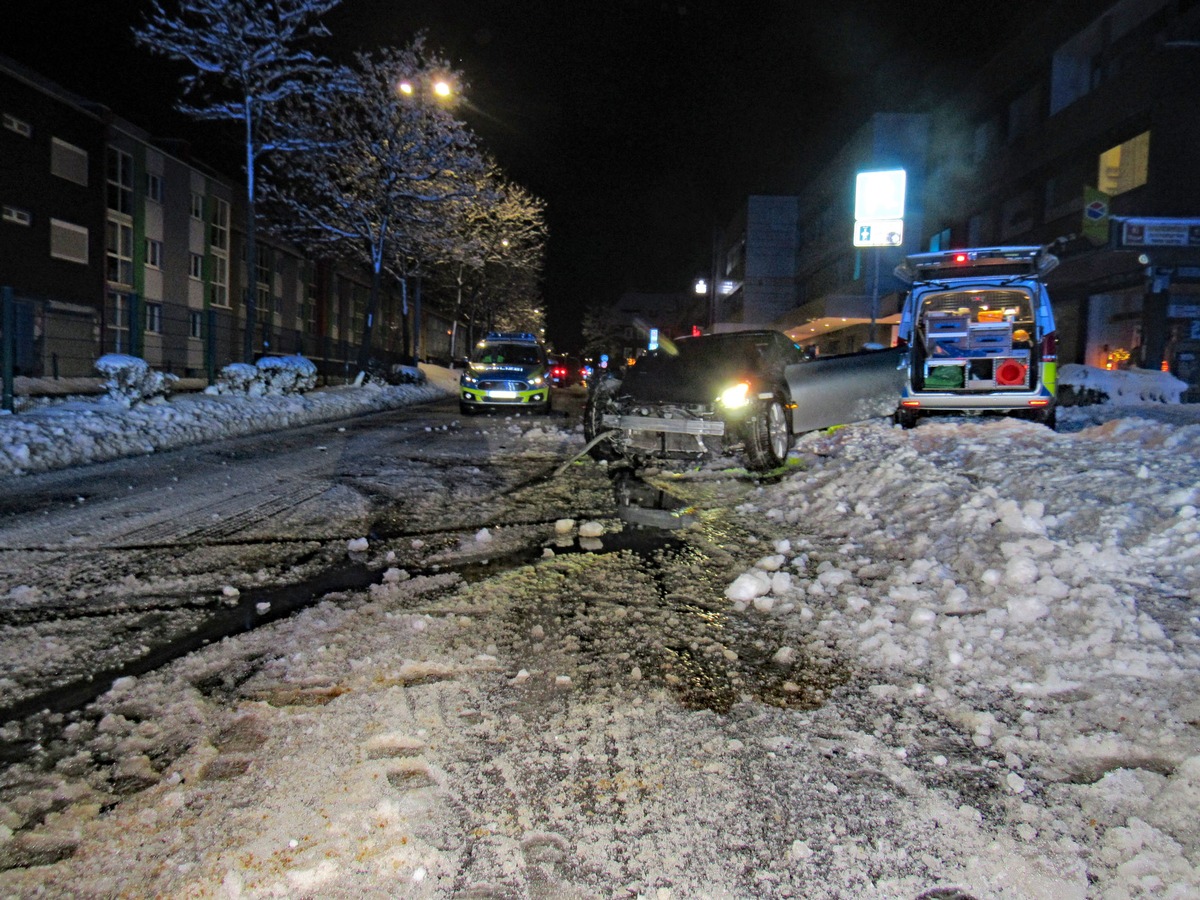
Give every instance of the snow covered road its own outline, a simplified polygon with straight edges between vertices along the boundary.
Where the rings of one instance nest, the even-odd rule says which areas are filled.
[[[640,536],[618,518],[603,467],[581,461],[546,488],[513,526],[460,533],[412,561],[413,537],[372,539],[361,552],[381,576],[369,589],[336,592],[314,607],[113,686],[46,756],[5,770],[0,815],[0,893],[22,896],[335,897],[747,897],[1189,898],[1200,892],[1200,611],[1199,420],[1186,409],[1064,410],[1059,434],[1017,421],[933,421],[907,432],[876,422],[800,438],[794,467],[774,480],[755,480],[716,464],[648,476],[690,508],[687,528]],[[564,459],[583,441],[571,424],[498,421],[481,424],[519,453]],[[535,539],[544,550],[537,561],[509,556]]]

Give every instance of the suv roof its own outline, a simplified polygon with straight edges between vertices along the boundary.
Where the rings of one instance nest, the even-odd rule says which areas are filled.
[[[1040,246],[1010,246],[951,250],[909,255],[895,270],[896,277],[909,284],[914,283],[983,276],[1021,276],[1042,278],[1058,265],[1058,258]]]

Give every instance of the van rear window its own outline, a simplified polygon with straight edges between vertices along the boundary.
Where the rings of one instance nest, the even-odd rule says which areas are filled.
[[[1032,321],[1033,317],[1030,297],[1023,290],[977,290],[939,292],[925,295],[922,299],[921,313],[954,313],[965,317],[972,323],[1014,321]]]

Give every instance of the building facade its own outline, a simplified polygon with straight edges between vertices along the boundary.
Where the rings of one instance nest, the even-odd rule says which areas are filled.
[[[144,358],[152,367],[184,377],[213,379],[221,366],[243,359],[246,285],[254,285],[257,315],[252,344],[256,355],[301,354],[311,359],[325,377],[354,376],[370,287],[369,272],[332,260],[315,260],[259,229],[254,265],[245,260],[245,190],[190,156],[187,145],[159,140],[104,108],[70,93],[12,61],[0,57],[0,253],[0,286],[10,299],[15,374],[33,377],[95,376],[94,362],[104,353],[126,353]],[[434,309],[406,309],[400,284],[386,284],[373,332],[372,353],[385,363],[419,353],[425,358],[447,344],[451,320]]]

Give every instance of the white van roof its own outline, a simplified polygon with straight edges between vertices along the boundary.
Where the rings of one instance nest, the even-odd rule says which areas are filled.
[[[896,277],[909,284],[914,283],[990,275],[999,276],[1027,275],[1041,278],[1058,265],[1058,258],[1040,246],[1003,246],[997,247],[956,249],[909,255],[895,270]]]

